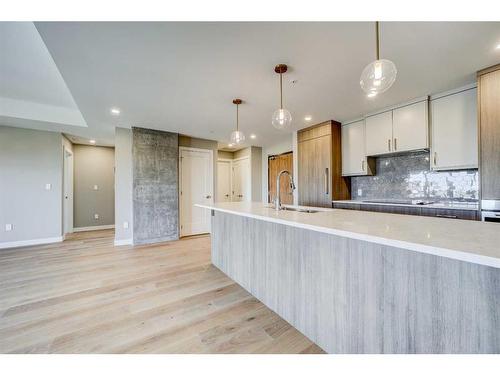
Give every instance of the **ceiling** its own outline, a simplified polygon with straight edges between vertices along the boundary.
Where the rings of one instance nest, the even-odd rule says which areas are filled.
[[[50,68],[31,63],[28,76],[22,71],[10,73],[9,85],[0,89],[0,96],[33,101],[55,106],[72,106],[71,96],[88,127],[57,123],[40,119],[10,118],[13,125],[62,131],[79,137],[96,139],[102,144],[114,144],[114,126],[127,127],[136,126],[171,131],[193,136],[227,142],[235,123],[235,107],[231,101],[238,96],[245,102],[240,106],[240,128],[248,136],[252,132],[258,136],[248,143],[265,146],[280,142],[286,134],[271,127],[271,115],[279,104],[279,81],[273,67],[279,63],[289,64],[289,72],[284,75],[284,106],[292,112],[294,130],[329,119],[346,121],[381,108],[426,95],[448,90],[473,82],[477,70],[500,62],[500,49],[495,48],[500,42],[500,22],[399,22],[381,23],[381,57],[391,59],[398,68],[398,79],[389,91],[372,99],[366,98],[359,86],[359,77],[363,68],[375,58],[374,23],[360,22],[247,23],[157,22],[36,22],[35,26],[71,95],[61,96],[52,89],[42,96],[29,90],[17,90],[15,83],[31,88],[31,82],[38,77],[55,82],[60,78],[35,70]],[[121,108],[121,114],[115,117],[109,112],[112,107]],[[313,117],[309,123],[303,119],[307,114]],[[0,64],[0,74],[4,74],[4,64]],[[17,57],[25,58],[25,51]]]

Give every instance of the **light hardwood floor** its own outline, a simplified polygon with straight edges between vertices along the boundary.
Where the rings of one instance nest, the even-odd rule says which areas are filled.
[[[230,279],[210,263],[210,237],[204,236],[155,245],[113,247],[113,230],[75,233],[64,243],[22,248],[0,250],[0,353],[324,353],[321,349]]]

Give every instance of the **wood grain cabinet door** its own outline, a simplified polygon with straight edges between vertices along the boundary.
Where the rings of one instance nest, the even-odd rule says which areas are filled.
[[[309,206],[318,206],[331,207],[331,136],[327,135],[299,142],[298,146],[299,168],[299,204]]]
[[[486,200],[496,200],[500,199],[500,101],[500,64],[496,70],[480,75],[479,80],[479,110],[480,132],[480,165],[481,187],[481,199]]]
[[[268,160],[268,202],[273,203],[276,196],[276,180],[277,176],[282,170],[286,170],[293,174],[293,152],[288,152],[280,155],[270,156]],[[280,199],[282,204],[293,204],[293,192],[290,186],[290,180],[288,176],[285,175],[281,177],[280,184]]]

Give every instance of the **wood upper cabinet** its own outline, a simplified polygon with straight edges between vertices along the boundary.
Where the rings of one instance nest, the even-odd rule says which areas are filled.
[[[345,199],[349,199],[349,181],[341,176],[341,137],[340,122],[329,121],[324,123],[299,131],[297,136],[298,140],[298,181],[299,203],[301,205],[324,207],[331,207],[332,200]]]
[[[342,138],[341,142],[342,146],[342,176],[356,176],[373,174],[373,169],[371,165],[368,165],[368,158],[366,157],[365,142],[365,120],[361,120],[342,125],[341,132]]]
[[[429,148],[428,123],[428,101],[424,100],[374,115],[366,117],[366,128],[365,132],[366,136],[366,152],[367,156],[371,156],[423,149]]]
[[[478,162],[477,91],[476,88],[469,88],[459,92],[450,94],[446,94],[430,101],[431,112],[432,137],[431,154],[431,168],[434,170],[447,170],[473,168],[478,168]]]
[[[479,123],[480,131],[480,161],[481,195],[481,200],[500,200],[500,64],[479,72],[478,83]]]
[[[365,134],[366,155],[371,156],[385,154],[392,152],[392,111],[389,111],[378,114],[372,116],[366,117],[365,122],[366,127]]]
[[[428,124],[428,101],[423,101],[416,103],[399,108],[393,110],[393,134],[392,151],[399,152],[422,149],[425,149],[429,147]]]

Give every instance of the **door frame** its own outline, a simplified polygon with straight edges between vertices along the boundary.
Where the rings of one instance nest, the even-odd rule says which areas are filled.
[[[214,170],[213,155],[214,151],[209,149],[196,148],[192,147],[182,146],[178,146],[179,152],[178,168],[179,172],[178,189],[178,195],[179,217],[179,231],[180,237],[183,237],[197,234],[183,234],[182,229],[183,217],[181,199],[182,201],[182,151],[192,151],[197,152],[204,153],[209,155],[210,166],[211,178],[211,192],[212,190],[211,199],[212,205],[214,201]]]
[[[229,175],[230,179],[230,188],[231,192],[230,196],[230,200],[232,203],[233,187],[233,175],[232,171],[233,165],[233,159],[223,158],[218,158],[217,160],[217,164],[220,160],[220,162],[227,162],[229,163],[230,171]],[[219,175],[218,170],[218,164],[217,167],[217,181],[215,181],[215,186],[217,186],[218,182]],[[215,194],[214,192],[214,199],[218,192],[217,190]]]
[[[288,151],[277,154],[268,155],[267,166],[267,203],[272,203],[274,202],[269,202],[270,196],[270,180],[271,182],[270,175],[270,168],[269,163],[271,158],[273,158],[278,157],[283,155],[292,154],[292,168],[291,172],[295,182],[295,177],[293,171],[294,162],[293,159],[293,150],[289,150],[291,151]]]
[[[63,204],[62,215],[63,219],[62,222],[63,226],[62,230],[64,239],[67,233],[73,233],[74,229],[74,208],[73,210],[74,198],[74,153],[69,149],[65,146],[63,146],[63,187],[62,192]],[[71,202],[67,202],[66,194],[68,187],[71,194]],[[69,156],[71,159],[71,164],[68,164],[68,160]],[[70,168],[70,172],[68,175],[68,166]]]

